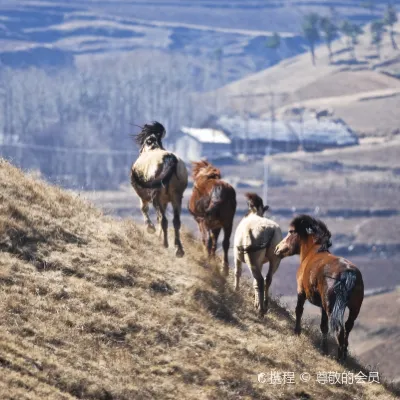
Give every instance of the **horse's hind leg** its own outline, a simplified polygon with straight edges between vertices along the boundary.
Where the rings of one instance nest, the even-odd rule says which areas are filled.
[[[324,354],[328,354],[328,333],[329,329],[328,320],[328,316],[324,308],[322,306],[321,308],[321,322],[320,327],[322,335],[322,349],[324,353]]]
[[[140,199],[141,209],[144,219],[144,221],[147,227],[147,232],[150,233],[155,233],[156,230],[152,222],[151,222],[148,212],[149,214],[149,202],[144,200]]]
[[[180,196],[179,198],[175,199],[172,201],[173,213],[173,222],[175,237],[175,253],[176,257],[183,257],[185,253],[184,252],[180,237],[181,220],[180,219],[181,209],[182,197]]]
[[[239,255],[235,255],[235,262],[234,260],[235,266],[235,268],[234,275],[235,273],[234,289],[237,290],[239,289],[239,283],[242,272],[242,262],[238,259]]]
[[[361,304],[360,305],[356,305],[358,306],[354,308],[353,307],[349,308],[349,315],[347,320],[345,324],[344,340],[343,349],[343,357],[344,361],[347,357],[348,347],[348,341],[349,335],[352,329],[353,329],[354,323],[356,319],[358,316],[360,310]]]
[[[163,234],[164,237],[163,244],[165,248],[168,248],[168,221],[165,214],[166,210],[167,204],[163,204],[159,199],[153,199],[153,204],[156,210],[158,216],[158,220],[160,221]]]
[[[272,278],[274,273],[275,273],[279,266],[280,262],[281,259],[272,255],[270,256],[269,267],[268,272],[265,279],[265,289],[264,304],[265,312],[267,312],[269,303],[269,289],[272,282]]]
[[[299,292],[298,295],[297,301],[297,305],[295,311],[296,317],[295,334],[300,335],[301,333],[301,320],[303,313],[304,309],[304,305],[306,298],[306,294],[303,292]]]
[[[253,283],[255,299],[254,305],[256,309],[258,309],[261,317],[263,317],[265,313],[264,304],[264,281],[263,277],[261,273],[261,268],[259,268],[259,266],[251,264],[250,260],[246,260],[246,263],[250,266],[253,277],[254,278]]]
[[[344,327],[341,327],[336,334],[336,338],[338,345],[338,357],[337,355],[338,361],[341,361],[345,359],[346,357],[345,353],[347,354],[347,350],[345,351],[345,331]]]
[[[228,277],[229,273],[229,263],[228,254],[230,243],[230,238],[232,231],[232,225],[230,225],[224,227],[224,233],[223,246],[224,256],[223,271],[223,275]]]
[[[219,235],[221,230],[221,228],[211,229],[209,240],[212,242],[209,242],[209,246],[210,256],[211,259],[215,259],[216,255],[217,244]]]

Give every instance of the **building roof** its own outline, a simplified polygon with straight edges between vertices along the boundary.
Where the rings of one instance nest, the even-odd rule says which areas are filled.
[[[270,138],[275,141],[290,142],[314,142],[323,145],[338,145],[340,146],[358,144],[358,140],[356,135],[343,121],[328,119],[319,120],[314,117],[310,117],[304,118],[303,122],[296,120],[276,120],[273,122],[269,119],[261,119],[251,118],[245,119],[239,116],[232,117],[222,116],[216,121],[216,126],[229,134],[231,139],[263,139],[267,140]]]
[[[222,129],[230,135],[231,139],[269,139],[268,135],[273,133],[273,137],[270,139],[285,141],[297,141],[298,139],[295,133],[288,127],[285,121],[276,120],[273,125],[270,119],[261,119],[251,118],[245,119],[239,116],[232,117],[222,116],[216,122],[217,126]]]
[[[211,143],[230,144],[231,142],[230,138],[221,130],[208,128],[196,128],[182,127],[181,130],[184,133],[192,137],[198,141],[202,143]]]

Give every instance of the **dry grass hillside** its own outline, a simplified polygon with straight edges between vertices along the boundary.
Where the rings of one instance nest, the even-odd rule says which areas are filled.
[[[400,287],[386,293],[379,293],[365,297],[363,304],[363,310],[368,312],[362,312],[355,327],[350,336],[350,345],[357,357],[366,365],[376,365],[380,371],[384,371],[385,376],[400,383],[400,366],[398,362],[398,356],[400,353],[400,316],[398,310],[400,303]],[[310,322],[318,326],[320,318],[318,308],[306,302],[304,316],[310,319]],[[292,309],[296,306],[296,297],[283,297],[280,299]]]
[[[363,28],[365,32],[359,39],[359,43],[356,47],[356,61],[352,60],[350,49],[346,47],[345,38],[338,39],[333,44],[333,63],[329,64],[328,51],[322,43],[316,50],[316,66],[312,65],[309,53],[287,59],[272,67],[230,84],[218,90],[218,96],[224,100],[226,108],[269,116],[270,112],[270,92],[274,92],[277,114],[284,114],[288,108],[303,106],[314,109],[331,109],[335,116],[343,119],[361,136],[385,136],[398,132],[400,124],[400,116],[398,112],[400,101],[400,80],[394,77],[400,74],[400,51],[392,50],[389,35],[384,36],[381,53],[381,59],[378,58],[375,46],[371,44],[371,37],[368,25]],[[396,27],[396,40],[400,43],[400,23]]]
[[[163,249],[154,236],[148,236],[132,222],[103,216],[101,212],[79,198],[25,175],[5,161],[0,161],[0,248],[0,399],[11,399],[182,399],[392,399],[396,394],[385,384],[365,384],[341,385],[320,384],[315,381],[317,372],[352,370],[358,372],[362,367],[352,358],[344,367],[331,358],[324,357],[316,346],[317,337],[311,330],[300,338],[294,337],[292,315],[275,303],[264,320],[259,320],[252,309],[250,285],[244,284],[239,294],[233,293],[217,273],[205,268],[203,256],[188,233],[183,237],[188,255],[179,261],[173,257],[173,251]],[[272,385],[257,382],[257,373],[268,373],[273,370],[295,372],[296,384]],[[309,372],[314,379],[307,383],[299,382],[301,372]]]

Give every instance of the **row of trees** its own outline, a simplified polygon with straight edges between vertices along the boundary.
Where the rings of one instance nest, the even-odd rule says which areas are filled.
[[[98,176],[92,172],[100,169],[99,157],[81,157],[82,151],[108,149],[137,152],[130,135],[139,130],[136,126],[152,120],[160,120],[166,127],[169,137],[183,125],[199,125],[208,114],[208,108],[193,94],[199,87],[206,89],[215,86],[215,71],[194,74],[195,63],[185,57],[162,54],[138,54],[116,57],[111,60],[91,61],[79,68],[51,71],[35,68],[22,70],[0,67],[0,149],[3,156],[12,157],[16,163],[26,168],[38,168],[50,178],[60,173],[60,165],[65,163],[65,153],[58,149],[71,149],[70,164],[74,164],[72,154],[79,154],[79,160],[92,164],[88,166],[76,165],[72,169],[68,166],[69,173],[79,176],[83,167],[91,172],[91,187],[96,187],[96,178],[99,185],[108,182],[110,187],[118,186],[122,181],[103,174],[111,173],[109,168]],[[112,158],[113,169],[123,168],[126,176],[127,157],[119,157],[117,152]],[[82,178],[76,185],[87,185],[87,178]],[[46,148],[54,149],[50,157]]]
[[[316,13],[310,13],[305,15],[302,24],[302,33],[309,46],[313,65],[315,65],[315,47],[318,41],[322,38],[326,44],[328,49],[330,62],[332,62],[332,43],[339,33],[343,34],[347,40],[347,45],[351,52],[353,58],[356,59],[355,51],[355,47],[358,43],[359,36],[364,33],[361,26],[348,20],[344,20],[338,25],[334,16],[321,16]],[[378,55],[380,58],[380,51],[383,38],[385,32],[389,31],[390,36],[393,49],[397,50],[398,46],[395,40],[394,26],[398,20],[396,8],[392,5],[388,4],[385,10],[383,19],[373,21],[370,27],[371,37],[371,43],[376,46]]]

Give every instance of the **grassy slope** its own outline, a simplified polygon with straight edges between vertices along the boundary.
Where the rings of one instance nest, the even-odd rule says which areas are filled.
[[[184,240],[188,254],[183,260],[175,260],[171,251],[161,248],[157,240],[144,234],[134,223],[105,217],[98,211],[78,198],[26,176],[6,162],[0,161],[0,247],[0,395],[1,399],[61,399],[82,398],[89,399],[186,398],[233,398],[292,399],[296,398],[363,399],[388,399],[393,396],[381,385],[354,385],[346,387],[299,383],[283,387],[257,383],[256,374],[274,369],[299,373],[306,371],[314,375],[319,371],[342,371],[343,367],[330,358],[322,356],[313,344],[313,336],[304,335],[298,339],[292,333],[293,321],[288,313],[276,304],[263,322],[258,320],[252,308],[250,287],[246,283],[239,294],[234,294],[216,274],[205,268],[203,257],[186,234]],[[346,368],[353,366],[358,371],[360,367],[353,360]]]

